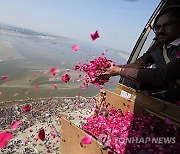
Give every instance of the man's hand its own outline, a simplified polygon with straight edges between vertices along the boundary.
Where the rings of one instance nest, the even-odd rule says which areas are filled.
[[[106,69],[106,72],[101,74],[100,77],[109,77],[113,76],[120,75],[121,68],[115,65],[114,67],[112,64],[112,66]]]

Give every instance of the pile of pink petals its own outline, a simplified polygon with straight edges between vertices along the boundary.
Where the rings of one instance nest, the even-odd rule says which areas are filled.
[[[74,70],[77,71],[82,71],[86,72],[86,74],[84,78],[84,82],[82,88],[83,89],[84,89],[89,85],[87,84],[91,83],[95,85],[95,87],[101,88],[105,83],[109,81],[109,78],[105,77],[107,78],[99,78],[99,74],[100,75],[105,72],[106,69],[110,67],[113,62],[110,60],[109,60],[105,57],[100,57],[96,59],[90,61],[90,64],[82,63],[79,62],[78,64],[74,66]]]
[[[180,136],[180,132],[176,126],[172,124],[169,119],[165,120],[165,121],[158,118],[153,115],[145,116],[141,114],[134,114],[130,112],[122,113],[121,110],[117,110],[112,108],[107,112],[105,116],[97,111],[96,110],[96,114],[84,119],[87,121],[85,125],[82,126],[82,129],[89,134],[93,136],[98,140],[103,143],[103,145],[108,147],[112,150],[118,153],[135,153],[140,152],[161,153],[159,152],[166,153],[178,153],[179,149],[178,144],[179,140],[178,136]],[[160,144],[149,142],[143,143],[138,141],[130,143],[125,141],[128,139],[137,138],[139,139],[148,137],[150,138],[157,137],[172,137],[176,138],[176,143],[164,144],[166,143]]]

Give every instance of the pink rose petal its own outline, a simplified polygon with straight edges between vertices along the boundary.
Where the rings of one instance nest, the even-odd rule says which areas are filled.
[[[47,76],[49,74],[47,72],[43,72],[44,76]]]
[[[92,142],[92,137],[88,135],[84,137],[81,141],[82,144],[91,144]]]
[[[79,103],[78,103],[76,104],[75,104],[74,108],[76,108],[76,110],[79,106]]]
[[[28,103],[26,106],[25,104],[22,108],[23,111],[25,112],[29,112],[31,109],[31,107]]]
[[[34,90],[37,94],[39,91],[39,85],[37,84],[35,84],[34,89]]]
[[[41,129],[38,134],[39,140],[40,138],[43,142],[45,139],[45,133],[44,129]]]
[[[62,81],[67,83],[67,81],[68,83],[71,77],[67,74],[66,74],[61,77]]]
[[[91,37],[93,41],[97,39],[98,37],[99,39],[99,36],[98,31],[94,31],[96,32],[91,33]]]
[[[37,74],[33,74],[32,77],[38,76],[37,75]]]
[[[14,130],[18,128],[18,126],[23,122],[19,121],[17,121],[11,124],[11,129]]]
[[[7,76],[1,76],[1,80],[8,81],[9,81],[9,77]]]
[[[53,87],[54,89],[58,89],[58,85],[56,84],[54,84]]]
[[[80,50],[80,46],[78,45],[74,45],[70,48],[72,48],[72,50],[76,51]]]
[[[2,132],[0,132],[0,148],[4,148],[7,144],[13,137],[13,136],[10,132],[6,131]]]
[[[105,55],[105,52],[102,52],[101,55]]]
[[[58,68],[52,67],[49,72],[54,76],[60,71],[57,69]]]
[[[76,80],[77,83],[81,81],[78,77]]]

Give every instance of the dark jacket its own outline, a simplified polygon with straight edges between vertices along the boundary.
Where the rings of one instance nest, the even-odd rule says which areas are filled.
[[[120,73],[121,76],[131,80],[134,81],[140,82],[141,84],[145,84],[147,88],[148,87],[147,85],[152,88],[153,85],[154,91],[167,90],[167,89],[172,91],[172,93],[177,93],[177,96],[172,96],[175,97],[179,96],[177,97],[178,101],[180,97],[180,86],[178,83],[180,80],[180,57],[177,56],[180,51],[180,45],[178,46],[171,46],[167,51],[167,55],[170,60],[170,61],[167,65],[166,63],[163,56],[163,47],[161,44],[157,44],[152,47],[141,57],[131,64],[121,65],[119,65],[122,69]],[[155,64],[156,68],[148,68],[153,64]]]

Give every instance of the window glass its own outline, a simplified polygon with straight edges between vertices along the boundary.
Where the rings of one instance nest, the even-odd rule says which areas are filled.
[[[143,47],[139,55],[139,57],[143,55],[148,49],[150,46],[152,42],[154,37],[155,37],[155,32],[154,34],[153,30],[151,30],[148,36],[146,41],[145,42]]]

